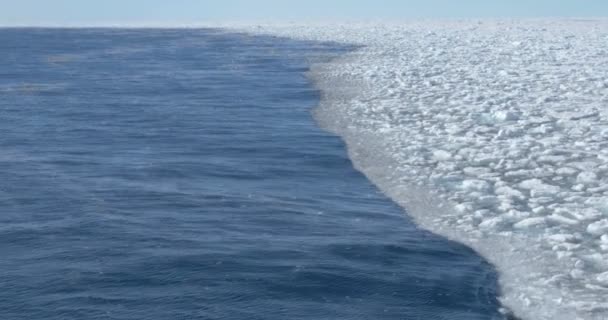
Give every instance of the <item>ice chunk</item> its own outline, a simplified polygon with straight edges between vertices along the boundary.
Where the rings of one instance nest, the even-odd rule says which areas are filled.
[[[604,286],[608,287],[608,272],[605,272],[597,276],[597,281]]]
[[[581,172],[577,177],[577,182],[583,184],[587,184],[585,185],[597,183],[597,179],[598,179],[597,175],[593,172],[589,171],[583,171],[585,172]]]
[[[437,161],[445,161],[450,160],[452,155],[448,152],[443,150],[435,150],[437,151],[433,151],[433,158]]]
[[[490,190],[491,188],[490,184],[486,181],[482,180],[471,179],[467,180],[462,181],[462,189],[465,191],[470,191],[468,192],[475,191],[486,192]]]
[[[547,237],[548,240],[556,242],[569,242],[573,243],[578,242],[578,238],[575,236],[571,234],[554,234]]]
[[[580,224],[580,221],[573,219],[567,218],[561,215],[557,214],[552,214],[548,216],[548,218],[549,220],[555,222],[559,224],[570,225],[576,225]]]
[[[500,111],[494,112],[493,117],[498,121],[514,121],[518,120],[520,116],[518,113],[508,110],[504,111]]]
[[[500,217],[493,217],[485,220],[479,224],[479,228],[480,227],[484,229],[497,229],[501,226],[505,224],[505,222],[504,218]]]
[[[560,187],[556,186],[545,183],[539,179],[530,179],[524,181],[519,184],[519,188],[520,187],[524,189],[529,189],[531,196],[535,198],[542,197],[546,197],[551,198],[556,196],[560,191]]]
[[[572,176],[574,175],[579,171],[575,169],[568,167],[563,167],[558,169],[557,168],[556,174],[563,176]]]
[[[522,200],[526,198],[524,194],[518,190],[515,189],[507,186],[503,186],[503,187],[496,188],[495,193],[499,195],[502,195],[509,198],[519,199]]]
[[[592,223],[587,226],[587,232],[593,235],[598,236],[608,234],[608,219],[602,219],[604,220],[597,221]]]
[[[534,217],[532,218],[528,218],[520,221],[514,224],[513,227],[518,228],[516,229],[528,228],[536,226],[543,225],[547,222],[545,217]]]

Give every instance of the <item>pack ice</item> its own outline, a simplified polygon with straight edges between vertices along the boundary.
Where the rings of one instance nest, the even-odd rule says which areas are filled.
[[[322,104],[315,113],[320,124],[344,137],[355,165],[408,212],[423,227],[472,247],[494,264],[500,272],[501,302],[522,319],[608,319],[608,20],[544,20],[504,21],[431,21],[390,24],[281,25],[254,27],[252,31],[312,40],[328,40],[361,45],[360,49],[334,61],[314,67],[312,75],[323,95]]]

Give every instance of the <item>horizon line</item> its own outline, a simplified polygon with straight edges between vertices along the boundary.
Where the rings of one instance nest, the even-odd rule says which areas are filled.
[[[608,16],[571,16],[567,17],[563,16],[540,16],[538,17],[444,17],[389,19],[372,18],[360,19],[355,18],[351,19],[290,19],[286,20],[270,19],[264,19],[216,20],[204,22],[111,22],[79,23],[40,23],[30,24],[26,23],[20,24],[0,24],[0,28],[59,28],[63,29],[76,28],[123,28],[144,29],[148,28],[167,29],[187,29],[210,28],[219,28],[227,26],[281,25],[285,24],[290,25],[317,24],[323,25],[332,24],[357,23],[360,24],[383,23],[390,24],[401,23],[424,22],[463,22],[490,21],[494,22],[519,21],[557,20],[587,22],[608,20]]]

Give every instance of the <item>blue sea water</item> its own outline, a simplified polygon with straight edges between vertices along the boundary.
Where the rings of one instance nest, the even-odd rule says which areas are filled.
[[[340,139],[317,128],[311,114],[320,97],[304,74],[312,62],[328,59],[352,48],[330,43],[315,43],[210,30],[36,29],[0,29],[0,319],[451,319],[500,319],[495,269],[470,249],[416,228],[399,207],[392,203],[353,168]]]

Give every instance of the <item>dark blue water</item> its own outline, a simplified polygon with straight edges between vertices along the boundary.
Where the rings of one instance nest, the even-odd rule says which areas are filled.
[[[415,228],[396,205],[383,196],[351,165],[341,140],[317,128],[309,112],[320,98],[304,75],[311,61],[324,60],[350,49],[334,45],[226,33],[210,30],[118,30],[2,29],[0,37],[0,319],[499,319],[494,269],[469,249]]]

